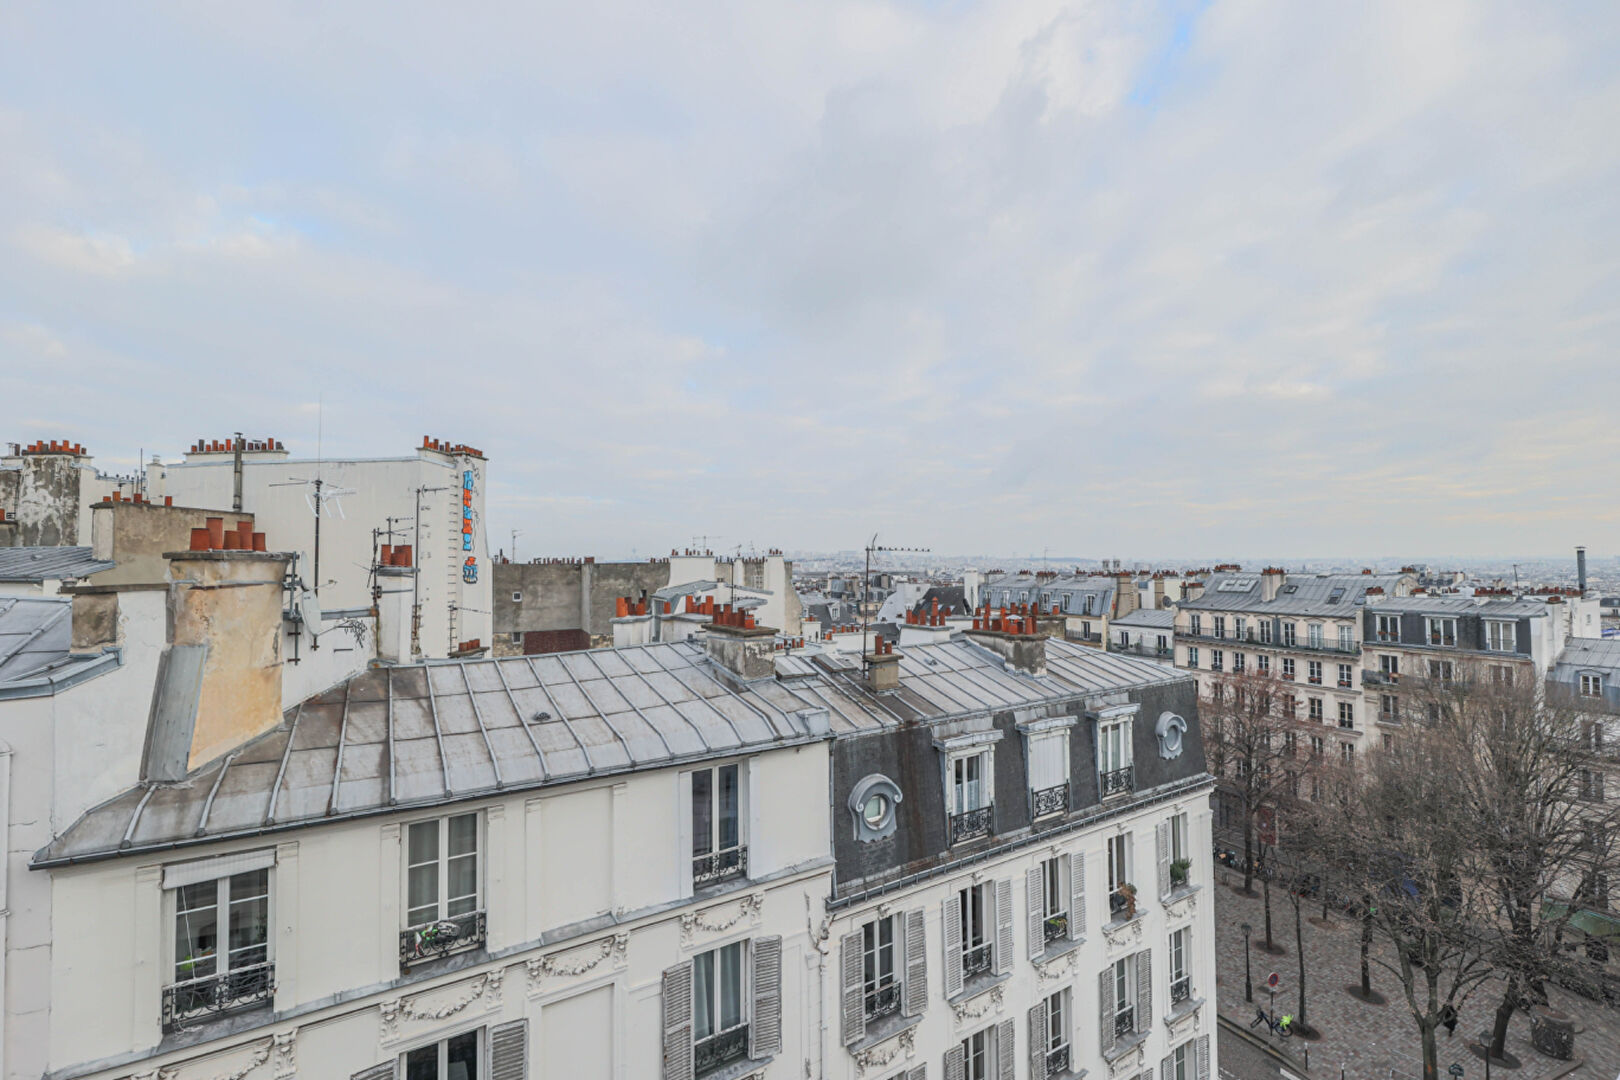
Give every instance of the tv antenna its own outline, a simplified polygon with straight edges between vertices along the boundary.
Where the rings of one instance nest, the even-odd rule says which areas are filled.
[[[521,529],[511,529],[511,552],[510,559],[513,564],[519,561],[517,555],[517,538],[524,533]]]
[[[861,607],[863,637],[862,641],[863,669],[867,664],[866,653],[871,614],[870,589],[870,577],[873,554],[896,553],[929,553],[931,549],[923,547],[906,547],[882,545],[877,544],[879,534],[875,533],[865,547],[865,567]]]
[[[321,584],[320,571],[320,524],[323,516],[330,516],[333,510],[340,519],[345,519],[340,500],[343,496],[355,494],[354,489],[338,488],[326,488],[324,480],[319,476],[319,462],[317,462],[317,475],[312,479],[294,477],[285,482],[269,484],[270,487],[291,486],[306,486],[305,498],[314,518],[313,570],[314,586],[317,595]]]
[[[712,535],[704,534],[693,536],[693,542],[695,547],[704,551],[711,550],[711,542],[723,538],[718,535]]]

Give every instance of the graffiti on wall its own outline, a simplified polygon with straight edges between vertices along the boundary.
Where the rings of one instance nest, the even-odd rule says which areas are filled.
[[[463,471],[462,500],[462,551],[473,552],[473,498],[475,487],[475,474],[471,468]],[[468,584],[476,584],[478,576],[478,567],[475,555],[469,554],[465,557],[462,569],[462,580]]]

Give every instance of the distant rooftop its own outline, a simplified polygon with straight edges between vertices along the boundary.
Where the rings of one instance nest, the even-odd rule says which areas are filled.
[[[37,584],[45,581],[72,578],[83,578],[114,567],[116,562],[94,558],[91,547],[65,546],[26,546],[0,549],[0,582]]]
[[[109,655],[79,656],[71,654],[71,599],[55,597],[0,597],[0,698],[48,695],[60,688],[103,668],[116,665],[118,657]]]

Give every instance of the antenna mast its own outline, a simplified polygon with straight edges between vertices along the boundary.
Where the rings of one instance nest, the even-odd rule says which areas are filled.
[[[862,624],[862,645],[863,669],[869,665],[866,659],[867,647],[867,636],[869,632],[871,614],[870,591],[870,576],[873,553],[928,553],[931,549],[923,547],[908,547],[877,545],[878,534],[875,533],[865,548],[865,569],[861,602]]]

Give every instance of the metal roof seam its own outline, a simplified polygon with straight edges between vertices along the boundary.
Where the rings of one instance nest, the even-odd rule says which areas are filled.
[[[337,813],[337,805],[342,773],[342,769],[353,680],[349,680],[344,683],[345,692],[336,748],[336,759],[334,767],[332,785],[328,803],[327,816]]]
[[[269,800],[262,820],[266,824],[273,822],[278,798],[291,754],[298,722],[303,713],[304,703],[300,702],[293,715],[282,757],[271,791]]]
[[[440,757],[443,786],[447,794],[454,794],[454,789],[450,777],[447,753],[444,746],[442,729],[439,720],[430,669],[423,668],[423,679],[427,691],[435,738]]]
[[[674,753],[663,734],[642,712],[629,697],[621,692],[620,695],[636,714],[654,733],[658,738],[666,753]],[[590,659],[593,665],[602,675],[605,680],[611,680],[607,673],[589,651],[584,654]]]
[[[632,765],[638,764],[638,760],[631,749],[628,741],[612,722],[584,685],[572,671],[564,660],[559,659],[559,664],[596,713],[597,717],[608,729],[620,744],[627,758]]]
[[[664,665],[661,659],[648,651],[654,661],[659,667],[678,681],[692,694],[695,700],[699,701],[712,712],[719,716],[731,731],[740,745],[747,743],[731,718],[712,704],[709,699],[700,694],[692,687],[684,682],[675,672]],[[719,686],[718,681],[704,671],[703,677]],[[696,665],[688,663],[687,667],[696,669]],[[721,686],[723,693],[725,688]]]
[[[591,760],[588,749],[563,712],[561,708],[546,688],[533,657],[525,657],[539,688],[550,706],[550,714],[558,719],[576,743],[590,773],[595,773],[594,764]]]
[[[205,801],[194,835],[199,836],[205,835],[207,822],[211,812],[215,798],[223,782],[227,770],[241,751],[236,750],[227,755],[223,762]]]
[[[490,760],[497,789],[505,787],[500,767],[486,728],[476,696],[467,673],[468,665],[464,663],[460,666],[471,707]]]
[[[526,719],[518,705],[504,674],[502,661],[496,660],[495,664],[496,672],[513,710],[518,719],[518,726],[523,730],[535,753],[540,767],[542,781],[548,780],[550,775],[543,753],[531,728],[530,721]]]
[[[634,674],[684,723],[691,728],[702,744],[706,747],[710,745],[702,730],[647,678],[645,673],[632,667]],[[641,650],[645,651],[644,645]]]

